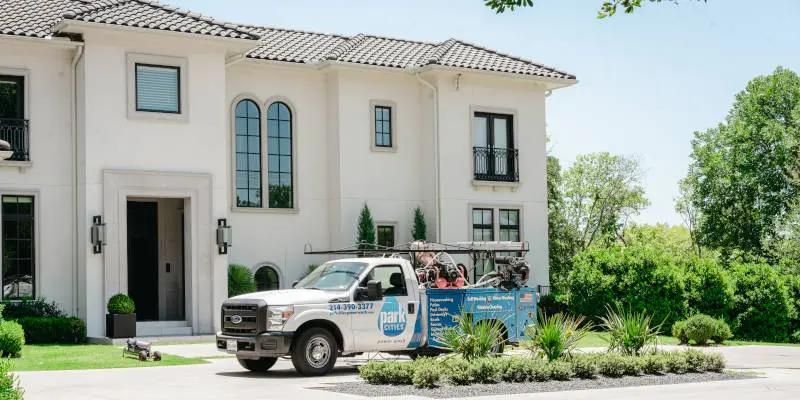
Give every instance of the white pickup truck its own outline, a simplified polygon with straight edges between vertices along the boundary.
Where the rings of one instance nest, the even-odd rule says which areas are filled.
[[[235,354],[242,367],[252,371],[266,371],[274,365],[279,357],[290,356],[296,370],[303,375],[324,375],[332,369],[338,356],[351,356],[368,352],[386,352],[411,356],[446,351],[437,338],[442,330],[455,324],[455,317],[463,312],[472,313],[474,321],[495,320],[502,323],[505,342],[515,342],[524,335],[524,327],[536,320],[537,294],[534,289],[524,287],[507,290],[499,288],[435,289],[420,288],[411,262],[401,258],[354,258],[331,261],[318,267],[295,285],[293,289],[253,293],[234,297],[224,302],[221,312],[221,330],[216,337],[217,349]]]

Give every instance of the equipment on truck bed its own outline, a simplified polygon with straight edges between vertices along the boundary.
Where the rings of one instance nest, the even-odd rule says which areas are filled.
[[[363,243],[350,248],[322,251],[314,251],[307,244],[305,254],[330,254],[389,257],[398,257],[405,254],[412,261],[420,287],[444,289],[448,288],[497,287],[508,289],[525,287],[530,276],[530,265],[523,256],[528,250],[528,242],[471,242],[439,243],[423,241],[414,241],[401,246],[389,247]],[[485,274],[476,282],[470,284],[470,273],[465,265],[456,261],[454,255],[469,255],[475,266],[481,260],[490,260],[493,270]],[[476,277],[473,270],[472,281]]]

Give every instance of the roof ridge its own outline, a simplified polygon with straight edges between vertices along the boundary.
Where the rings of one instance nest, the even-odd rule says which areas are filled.
[[[98,0],[94,1],[80,0],[76,0],[83,5],[74,5],[75,8],[62,13],[62,18],[71,19],[77,18],[79,15],[87,13],[101,10],[115,6],[133,0]]]
[[[437,45],[435,49],[431,55],[428,59],[425,65],[436,64],[440,64],[441,59],[455,44],[458,40],[451,38]]]
[[[363,34],[358,34],[354,36],[349,38],[343,42],[336,45],[325,57],[325,59],[330,60],[337,60],[351,50],[352,50],[364,41],[366,40],[367,36]]]
[[[553,67],[528,59],[506,53],[462,40],[458,39],[453,39],[454,41],[464,45],[468,46],[492,53],[500,56],[509,58],[520,62],[532,64],[538,67],[550,70],[552,72],[559,73],[574,79],[575,77],[574,75],[561,71]]]
[[[345,39],[350,39],[350,37],[346,35],[333,33],[317,32],[308,30],[300,29],[289,28],[270,26],[266,26],[244,23],[246,24],[236,24],[239,26],[244,28],[253,29],[262,29],[268,31],[279,31],[311,34],[320,35]]]

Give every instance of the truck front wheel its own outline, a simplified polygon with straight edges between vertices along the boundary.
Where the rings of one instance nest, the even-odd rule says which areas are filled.
[[[237,358],[237,360],[242,367],[250,371],[255,372],[265,372],[275,365],[277,358],[275,357],[263,357],[258,359],[247,359]]]
[[[292,361],[295,368],[300,374],[308,376],[314,376],[325,375],[333,369],[338,355],[338,348],[336,340],[328,330],[321,328],[312,328],[303,332],[297,339],[293,347],[292,356]]]

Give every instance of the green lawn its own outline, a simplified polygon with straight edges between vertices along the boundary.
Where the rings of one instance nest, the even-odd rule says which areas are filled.
[[[125,368],[201,364],[206,363],[203,359],[186,358],[165,354],[160,362],[148,361],[142,362],[131,356],[122,357],[122,348],[108,345],[25,345],[21,357],[12,359],[14,371],[35,371],[58,370]]]

